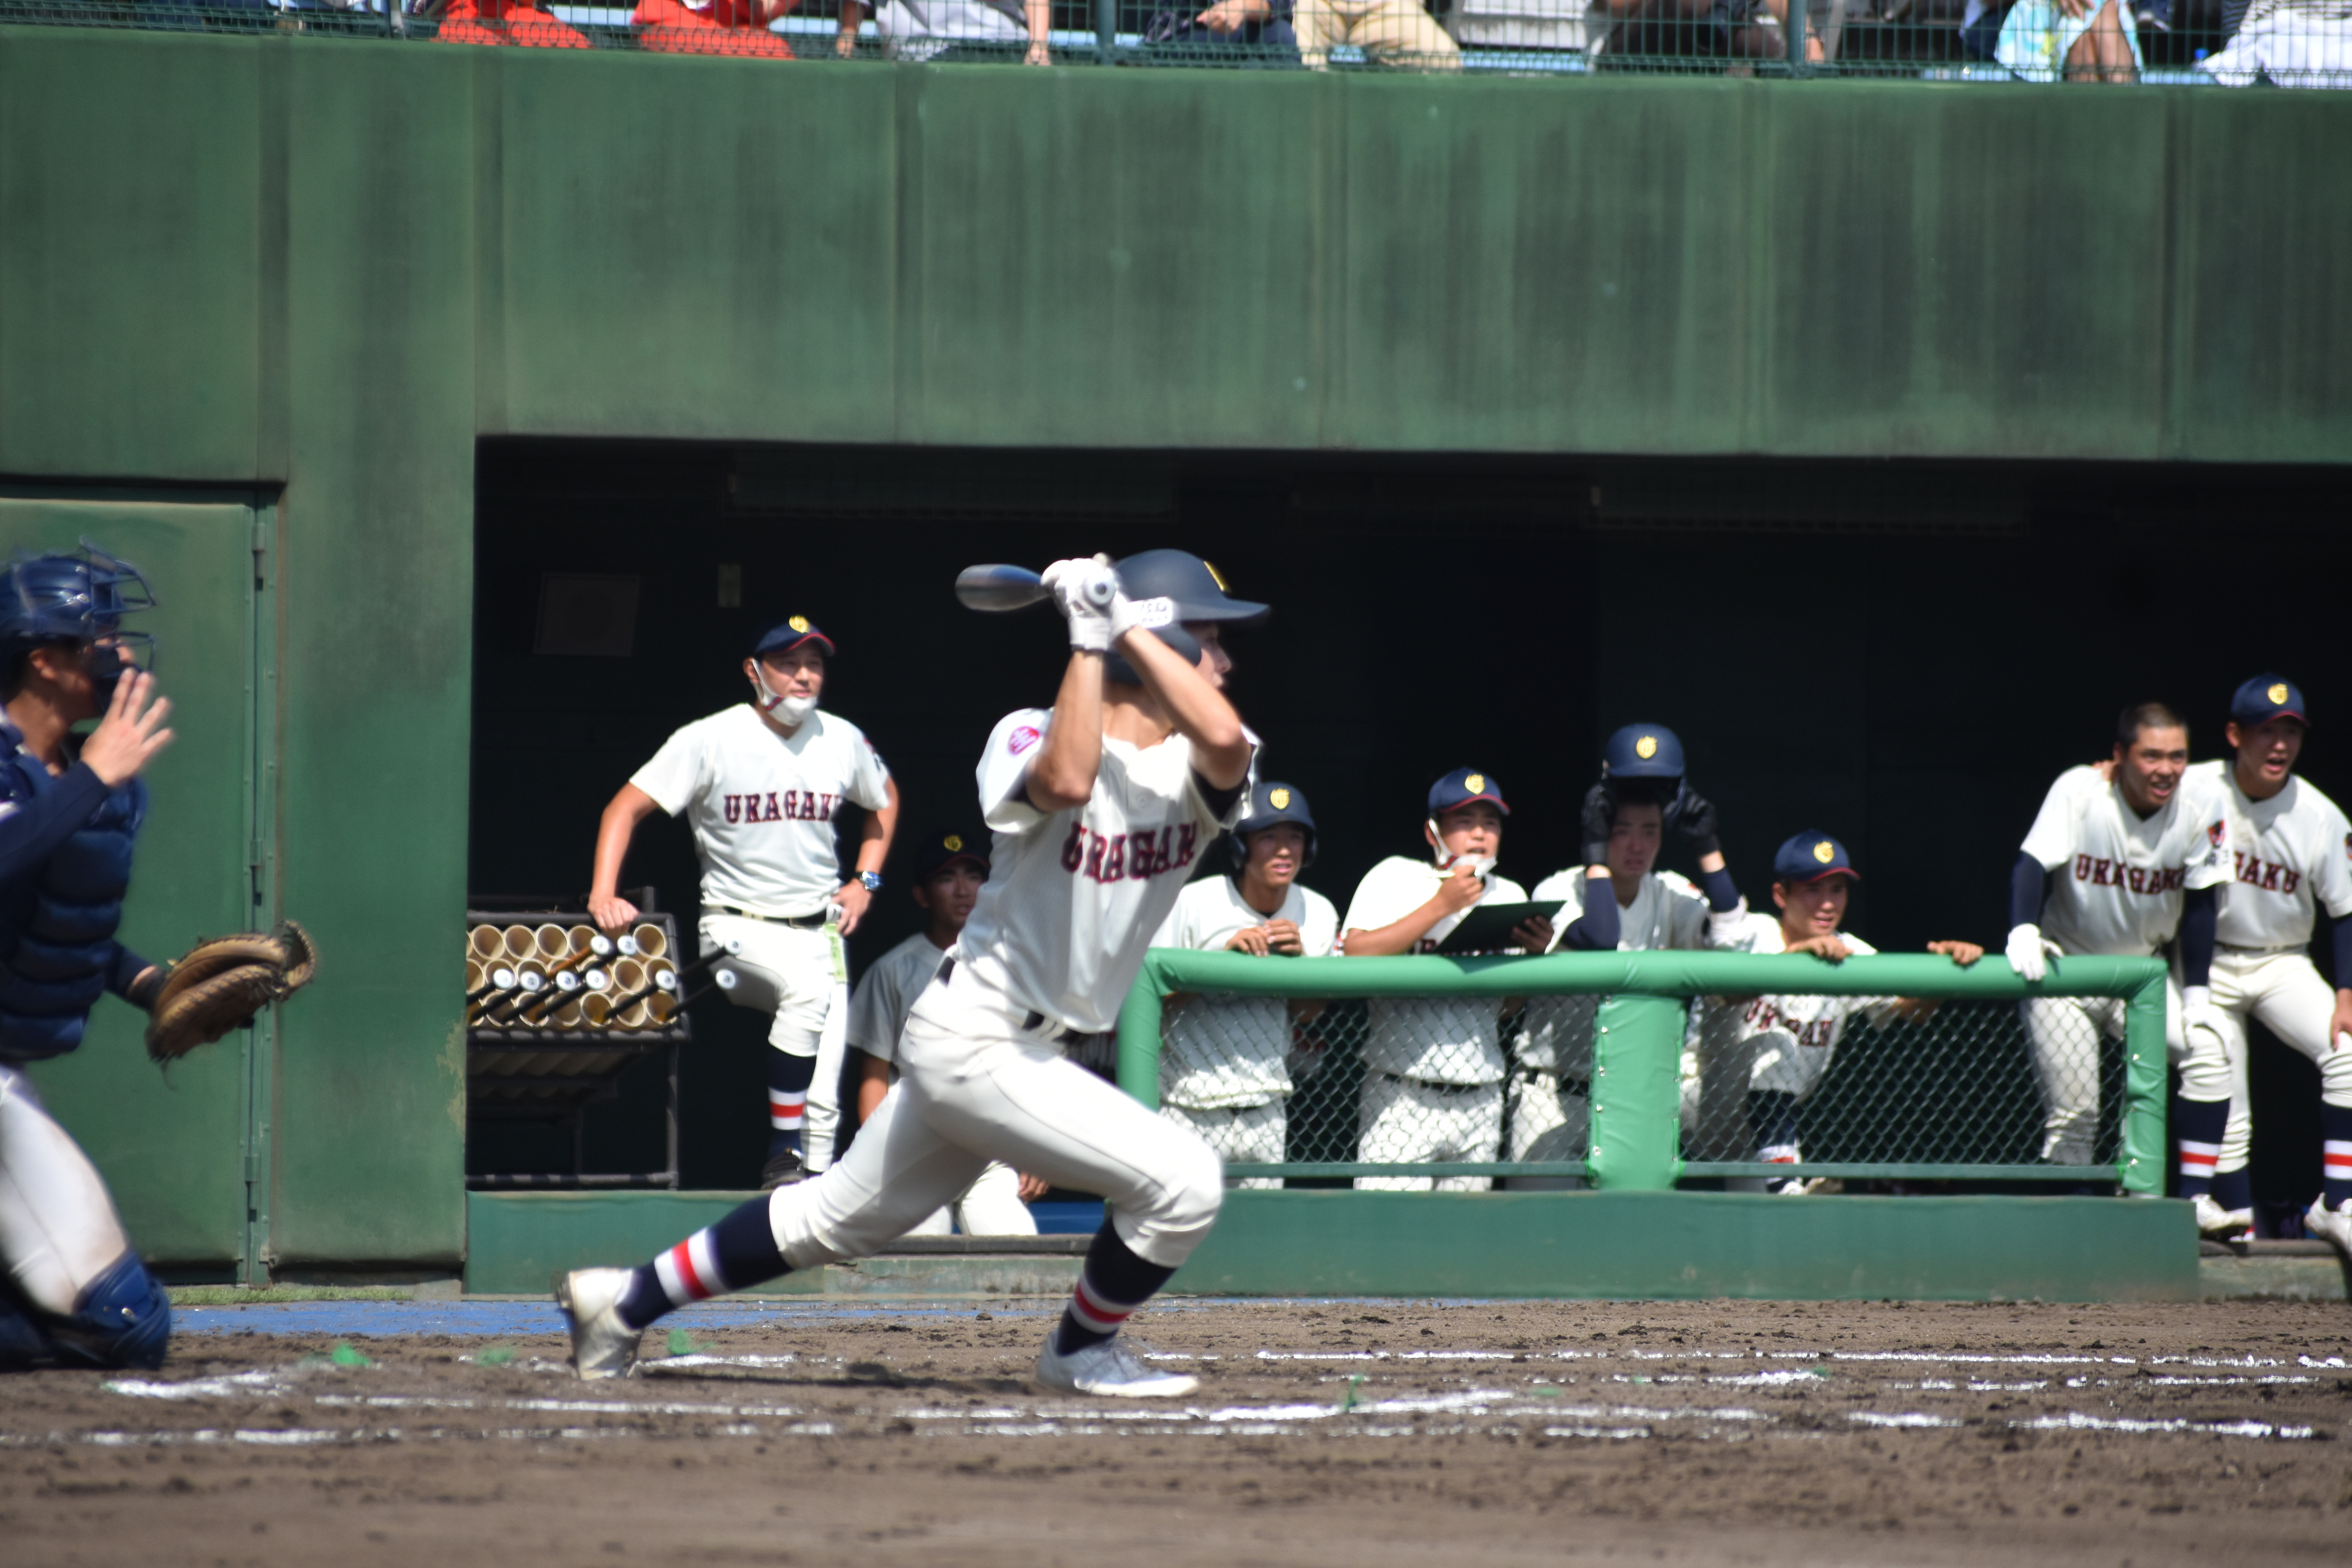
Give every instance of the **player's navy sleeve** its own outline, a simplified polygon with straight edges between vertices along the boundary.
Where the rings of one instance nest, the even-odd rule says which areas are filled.
[[[1621,913],[1612,884],[1606,879],[1589,879],[1586,885],[1582,913],[1568,929],[1563,939],[1564,944],[1586,951],[1615,951],[1621,937]],[[1592,896],[1597,888],[1600,897]]]
[[[1711,871],[1701,871],[1699,884],[1706,897],[1711,910],[1717,913],[1727,913],[1739,907],[1740,896],[1727,867]]]
[[[2218,927],[2218,889],[2211,886],[2187,889],[2179,933],[2184,988],[2209,985]]]
[[[2046,869],[2033,855],[2021,850],[2012,868],[2010,906],[2010,923],[2012,929],[2018,925],[2040,923],[2042,905],[2046,895]]]
[[[2336,987],[2340,990],[2352,988],[2352,916],[2334,919],[2332,931],[2333,971]]]
[[[12,886],[36,875],[71,835],[86,825],[110,795],[109,788],[88,764],[77,761],[50,788],[30,796],[0,802],[0,887]]]
[[[1213,785],[1196,769],[1193,773],[1195,786],[1215,817],[1221,821],[1227,816],[1248,786],[1248,777],[1233,788],[1222,789]]]

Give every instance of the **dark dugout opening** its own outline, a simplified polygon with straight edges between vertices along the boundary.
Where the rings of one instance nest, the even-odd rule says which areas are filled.
[[[1236,705],[1265,741],[1265,771],[1306,791],[1320,824],[1321,855],[1307,880],[1340,907],[1375,860],[1418,851],[1427,784],[1465,763],[1495,774],[1513,805],[1501,868],[1528,885],[1577,857],[1577,805],[1608,731],[1637,720],[1671,725],[1685,742],[1693,784],[1720,805],[1731,868],[1753,906],[1768,907],[1770,854],[1797,831],[1834,833],[1865,874],[1848,923],[1880,948],[1912,949],[1940,936],[2001,943],[2008,866],[2053,776],[2106,752],[2117,711],[2153,698],[2189,716],[2195,758],[2221,755],[2226,698],[2246,675],[2274,668],[2303,683],[2319,711],[2301,772],[2340,802],[2352,788],[2352,750],[2337,741],[2336,630],[2313,590],[2352,510],[2352,482],[2328,470],[2004,465],[1684,462],[1407,455],[970,451],[501,439],[479,448],[470,890],[583,893],[601,805],[677,726],[743,698],[739,662],[761,629],[805,614],[840,644],[824,703],[869,733],[900,781],[908,831],[976,825],[971,771],[989,726],[1012,708],[1050,703],[1065,649],[1050,609],[992,617],[961,610],[950,588],[962,565],[1177,544],[1204,556],[1275,616],[1232,637]],[[763,1017],[703,1004],[684,1069],[683,1168],[688,1187],[742,1188],[761,1164]],[[2255,1187],[2279,1202],[2317,1188],[2316,1072],[2257,1030]],[[646,1063],[588,1121],[590,1170],[659,1166],[658,1065]],[[568,627],[576,653],[539,652],[549,574],[633,579],[632,625]],[[640,832],[625,880],[654,885],[691,931],[698,874],[686,826],[656,817]],[[469,1141],[469,1171],[566,1168],[569,1141],[523,1127],[482,1125]],[[919,928],[901,875],[852,946],[853,970]]]

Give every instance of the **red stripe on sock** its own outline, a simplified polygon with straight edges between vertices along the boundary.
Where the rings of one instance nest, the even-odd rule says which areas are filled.
[[[677,1244],[672,1250],[672,1259],[679,1279],[696,1300],[706,1299],[713,1293],[711,1287],[705,1282],[693,1264],[690,1240]]]
[[[1105,1301],[1082,1275],[1074,1291],[1071,1308],[1083,1324],[1100,1332],[1115,1331],[1132,1315],[1137,1308]]]

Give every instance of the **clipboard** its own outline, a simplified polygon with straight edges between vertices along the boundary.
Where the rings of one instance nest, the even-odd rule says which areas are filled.
[[[1556,902],[1487,902],[1473,907],[1434,951],[1441,955],[1461,955],[1507,951],[1513,947],[1512,929],[1533,916],[1551,920],[1561,907]]]

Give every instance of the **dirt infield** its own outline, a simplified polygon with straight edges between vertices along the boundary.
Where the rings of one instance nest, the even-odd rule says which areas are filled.
[[[1752,1564],[1983,1563],[1988,1555],[2134,1568],[2169,1563],[2344,1561],[2352,1544],[2352,1314],[2338,1303],[2164,1306],[1322,1302],[1168,1304],[1138,1321],[1141,1340],[1202,1375],[1200,1394],[1174,1406],[1046,1397],[1024,1376],[1053,1310],[1047,1303],[947,1304],[861,1314],[771,1306],[704,1316],[634,1382],[578,1384],[555,1337],[403,1334],[348,1340],[238,1331],[183,1334],[164,1371],[132,1378],[53,1373],[0,1382],[0,1536],[11,1563],[845,1563],[950,1564],[1509,1564],[1612,1559]]]

